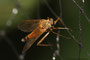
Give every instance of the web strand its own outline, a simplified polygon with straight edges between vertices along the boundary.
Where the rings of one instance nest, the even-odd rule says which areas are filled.
[[[62,19],[62,5],[61,0],[59,0],[60,12],[60,16]]]
[[[38,0],[37,7],[37,18],[40,19],[40,0]]]
[[[80,11],[79,16],[79,25],[80,35],[79,34],[80,38],[79,41],[81,44],[82,40],[82,36],[81,38],[82,35],[82,31],[81,22],[81,15],[80,17],[81,13]],[[80,44],[79,45],[78,43],[79,49],[79,51],[78,60],[80,60],[81,48],[82,48]]]
[[[43,0],[48,8],[51,12],[57,19],[58,16],[57,15],[50,6],[47,1],[48,0]]]
[[[85,17],[88,22],[90,23],[90,20],[86,14],[83,8],[80,7],[78,3],[74,0],[73,1],[75,4],[81,11]],[[84,2],[84,0],[82,1]],[[85,3],[83,3],[83,4],[84,4]]]

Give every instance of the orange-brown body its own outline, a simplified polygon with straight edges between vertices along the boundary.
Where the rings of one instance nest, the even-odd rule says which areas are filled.
[[[34,43],[43,33],[47,31],[47,29],[50,29],[50,31],[47,32],[44,37],[37,43],[38,46],[51,46],[52,45],[40,44],[46,38],[46,36],[48,36],[49,33],[50,33],[50,31],[55,34],[56,34],[63,37],[65,37],[63,35],[60,35],[59,34],[53,31],[52,31],[53,29],[68,29],[68,28],[61,28],[61,27],[58,27],[58,28],[54,27],[55,24],[58,22],[59,19],[61,21],[62,25],[65,25],[62,20],[59,18],[57,20],[54,21],[53,20],[52,18],[49,19],[49,18],[48,19],[37,19],[37,20],[35,19],[35,20],[25,20],[18,27],[22,31],[24,31],[24,32],[31,32],[30,34],[27,35],[25,38],[25,39],[22,39],[22,41],[26,41],[26,43],[22,51],[22,54],[24,54]],[[53,25],[53,26],[52,26]],[[31,31],[32,31],[32,32]]]
[[[23,49],[23,52],[21,53],[23,53],[30,48],[35,41],[45,32],[48,28],[41,28],[39,27],[36,29],[31,33],[25,37],[25,39],[27,42]]]
[[[41,28],[39,27],[36,29],[28,35],[25,37],[25,40],[38,38],[40,36],[49,28],[45,27],[47,28]]]
[[[59,18],[56,20],[54,22],[52,18],[49,19],[49,18],[48,19],[37,19],[37,20],[35,19],[35,20],[25,20],[18,27],[21,31],[24,31],[24,32],[31,32],[30,34],[29,34],[25,37],[25,39],[22,39],[22,41],[26,41],[26,44],[24,45],[24,48],[23,47],[22,54],[24,54],[34,43],[43,33],[47,31],[47,29],[50,29],[50,31],[47,32],[44,37],[37,44],[38,46],[52,46],[49,44],[49,45],[46,45],[46,44],[40,44],[48,35],[50,33],[50,31],[55,34],[57,34],[57,35],[64,37],[63,35],[60,35],[57,33],[53,31],[53,29],[68,29],[68,28],[61,28],[61,27],[58,27],[58,28],[54,27],[54,25],[58,22],[58,20],[60,20],[62,24],[62,25],[65,25],[62,20]],[[52,25],[53,25],[53,26]],[[31,31],[32,31],[32,32]]]
[[[22,53],[25,53],[32,45],[44,32],[49,28],[51,27],[52,22],[51,22],[48,20],[44,20],[42,21],[41,21],[39,26],[29,34],[25,37],[26,42],[27,42],[24,47]]]

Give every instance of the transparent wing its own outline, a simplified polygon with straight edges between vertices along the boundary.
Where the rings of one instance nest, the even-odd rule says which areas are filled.
[[[24,54],[32,45],[36,40],[35,38],[35,40],[31,39],[29,39],[26,43],[24,47],[23,46],[22,54]]]
[[[46,30],[44,29],[37,28],[37,29],[33,31],[28,35],[29,37],[30,38],[26,40],[26,43],[24,47],[23,46],[22,54],[24,54],[34,43]],[[27,36],[26,35],[26,37],[27,37]]]
[[[18,28],[22,31],[26,32],[30,32],[38,27],[40,24],[41,19],[37,19],[39,20],[25,20],[18,25]]]

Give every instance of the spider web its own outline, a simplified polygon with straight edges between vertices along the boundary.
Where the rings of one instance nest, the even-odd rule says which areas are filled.
[[[24,2],[27,3],[31,3],[31,1],[25,0],[27,1],[22,0],[18,0],[14,1],[9,0],[9,2],[11,2],[13,6],[10,6],[13,8],[9,9],[10,8],[6,9],[9,11],[9,10],[11,11],[10,14],[8,13],[7,12],[8,16],[4,18],[6,18],[6,22],[3,27],[1,25],[0,34],[0,43],[1,47],[0,52],[1,52],[0,56],[3,57],[0,59],[7,59],[12,60],[10,59],[25,60],[30,60],[28,59],[34,60],[38,59],[39,60],[73,60],[88,60],[90,59],[89,56],[89,31],[90,21],[89,16],[90,16],[88,12],[89,12],[88,1],[84,0],[72,0],[68,1],[60,0],[37,0],[35,3],[35,7],[30,10],[29,5],[25,5],[27,6],[25,8]],[[24,45],[24,43],[21,43],[20,39],[28,34],[29,33],[24,33],[18,30],[17,27],[19,21],[22,20],[31,19],[35,19],[44,18],[46,19],[48,17],[53,18],[55,21],[59,16],[65,24],[64,23],[64,27],[66,27],[70,29],[68,30],[63,30],[65,31],[59,30],[56,31],[56,32],[62,35],[64,35],[71,38],[72,39],[66,39],[62,37],[57,36],[59,35],[54,35],[50,34],[45,40],[46,40],[50,41],[47,43],[52,42],[54,45],[55,43],[55,46],[49,47],[38,47],[32,46],[32,49],[29,50],[25,56],[21,55],[22,48]],[[3,4],[7,3],[6,2],[5,0],[4,3],[0,3]],[[31,13],[34,9],[34,11],[31,15]],[[57,26],[60,26],[60,24],[57,24]],[[1,7],[3,10],[3,6]],[[3,22],[2,20],[1,23]],[[8,2],[7,4],[9,4]],[[20,20],[18,21],[16,20]],[[6,5],[4,6],[5,7]]]

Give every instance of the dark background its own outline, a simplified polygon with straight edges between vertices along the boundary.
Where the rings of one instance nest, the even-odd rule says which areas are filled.
[[[38,0],[0,0],[0,60],[20,60],[20,55],[22,51],[22,49],[24,45],[20,40],[25,37],[25,36],[30,33],[27,33],[20,31],[17,27],[19,23],[23,20],[34,19],[40,19],[42,18],[47,19],[47,17],[53,18],[55,21],[57,18],[49,9],[43,0],[39,0],[39,3]],[[90,51],[90,35],[90,24],[82,13],[79,15],[80,11],[80,9],[74,4],[73,0],[61,0],[61,3],[62,7],[60,10],[59,1],[60,0],[47,0],[49,5],[56,14],[57,16],[61,16],[61,17],[66,25],[66,26],[72,30],[72,35],[73,33],[75,37],[78,41],[79,40],[81,36],[82,37],[81,41],[82,39],[83,46],[84,46],[87,51],[84,50],[82,47],[80,55],[81,60],[89,60],[90,58],[87,53],[88,50],[89,53]],[[38,39],[32,47],[27,51],[25,56],[25,60],[52,60],[52,58],[53,54],[56,49],[56,35],[51,33],[50,34],[43,42],[44,43],[49,43],[55,45],[51,47],[37,47],[36,44],[40,39]],[[68,39],[61,37],[60,38],[60,43],[59,41],[60,47],[60,54],[62,55],[63,59],[64,60],[78,60],[79,48],[78,44],[72,39]],[[88,17],[89,19],[90,17],[90,5],[89,0],[85,0],[84,6],[84,10]],[[67,37],[71,37],[66,30],[60,30],[60,33],[65,36]],[[81,17],[81,22],[82,32],[80,33],[82,33],[80,36],[79,25],[79,16],[82,16]],[[13,14],[12,11],[13,8],[17,8],[18,10],[18,14]],[[81,0],[76,0],[76,1],[81,7],[83,4]],[[57,56],[57,60],[60,60],[61,57],[59,56]],[[56,26],[62,26],[62,25],[58,23]],[[7,25],[11,23],[13,23],[9,26]],[[62,13],[62,17],[60,14],[60,13]],[[56,32],[59,30],[55,30]],[[62,8],[62,12],[61,11]]]

